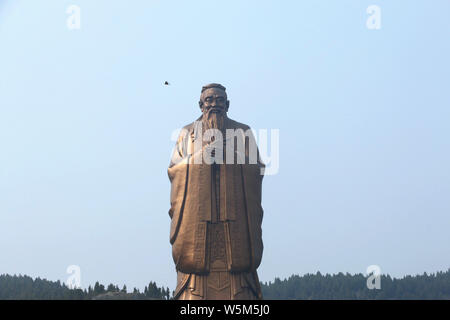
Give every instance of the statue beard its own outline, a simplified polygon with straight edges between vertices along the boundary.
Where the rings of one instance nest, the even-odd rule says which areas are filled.
[[[205,131],[209,129],[217,129],[223,132],[224,128],[225,117],[224,111],[216,112],[212,112],[212,109],[208,109],[210,110],[204,112],[202,121],[204,130]]]

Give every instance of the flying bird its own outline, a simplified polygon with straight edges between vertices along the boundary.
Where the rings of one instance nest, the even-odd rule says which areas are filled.
[[[165,80],[164,85],[170,85],[170,84],[167,80],[166,82]]]

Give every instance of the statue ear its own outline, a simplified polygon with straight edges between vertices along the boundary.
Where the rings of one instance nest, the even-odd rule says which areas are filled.
[[[229,107],[230,103],[228,99],[226,102],[226,112],[228,112]]]
[[[199,106],[202,112],[203,112],[203,103],[200,99],[199,104]]]

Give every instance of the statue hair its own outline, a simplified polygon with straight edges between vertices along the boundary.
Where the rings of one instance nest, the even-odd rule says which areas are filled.
[[[215,83],[211,83],[211,84],[206,85],[202,87],[201,93],[202,93],[206,90],[212,88],[217,88],[222,90],[226,92],[226,88],[220,84]]]

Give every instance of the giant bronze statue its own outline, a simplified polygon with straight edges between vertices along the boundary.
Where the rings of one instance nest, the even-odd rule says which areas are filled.
[[[264,211],[261,206],[261,196],[264,165],[260,159],[256,142],[249,126],[230,119],[227,115],[229,104],[225,87],[219,84],[210,84],[202,88],[199,105],[203,115],[182,129],[177,141],[168,170],[169,178],[171,182],[171,207],[168,213],[171,219],[170,238],[172,253],[177,273],[177,285],[173,298],[182,300],[231,299],[263,299],[257,273],[262,257],[263,249],[261,225]]]

